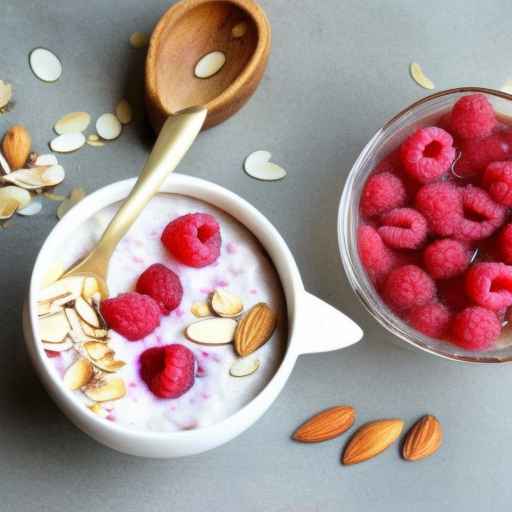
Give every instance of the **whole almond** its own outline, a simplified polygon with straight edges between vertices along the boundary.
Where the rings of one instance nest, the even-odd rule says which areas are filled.
[[[410,461],[416,461],[428,457],[437,451],[442,444],[443,434],[441,424],[434,416],[426,415],[419,419],[413,426],[406,435],[402,450],[403,458]]]
[[[234,338],[234,347],[238,355],[244,357],[254,352],[270,339],[277,325],[277,316],[266,303],[258,303],[250,309],[248,313],[238,323]]]
[[[13,125],[6,133],[3,139],[2,146],[2,151],[12,170],[16,170],[22,168],[27,161],[30,153],[31,145],[31,136],[24,126],[20,125]]]
[[[383,419],[367,423],[358,429],[346,446],[342,458],[342,464],[347,465],[356,464],[372,458],[381,453],[397,439],[401,433],[404,425],[403,421],[399,419]]]
[[[353,424],[356,417],[356,413],[353,407],[347,406],[337,406],[325,410],[312,417],[300,426],[294,433],[292,437],[294,440],[305,443],[312,443],[321,442],[332,439],[340,435],[349,429]]]

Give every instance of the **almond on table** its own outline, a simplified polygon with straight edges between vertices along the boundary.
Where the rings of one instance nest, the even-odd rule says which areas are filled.
[[[295,441],[306,443],[314,443],[326,441],[337,437],[351,428],[356,418],[356,412],[354,408],[350,406],[337,406],[325,410],[313,416],[299,427],[294,433],[292,437]]]

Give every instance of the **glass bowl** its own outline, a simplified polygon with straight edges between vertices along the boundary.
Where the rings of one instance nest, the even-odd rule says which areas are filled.
[[[512,361],[512,329],[505,327],[494,349],[483,352],[465,350],[453,344],[425,336],[407,324],[391,311],[383,302],[368,278],[360,260],[357,248],[357,228],[360,222],[359,207],[360,196],[366,180],[379,161],[398,147],[403,140],[417,128],[430,125],[448,111],[459,98],[465,95],[479,92],[485,95],[493,105],[498,117],[511,119],[512,109],[512,95],[500,91],[476,87],[464,87],[439,92],[419,100],[400,112],[385,124],[373,137],[364,148],[351,169],[340,200],[338,215],[338,239],[341,257],[350,285],[365,307],[376,320],[398,339],[399,344],[415,348],[431,354],[452,360],[473,363],[503,363]]]

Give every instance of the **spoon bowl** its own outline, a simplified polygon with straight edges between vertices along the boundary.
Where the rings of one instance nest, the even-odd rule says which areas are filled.
[[[209,111],[203,128],[211,127],[223,121],[238,111],[252,95],[261,79],[267,63],[271,42],[270,25],[262,9],[252,0],[184,0],[174,5],[163,15],[152,34],[146,62],[146,102],[152,127],[158,132],[166,118],[175,112],[193,105],[204,105]],[[212,52],[222,52],[226,60],[220,70],[208,78],[198,78],[194,72],[196,65],[200,59]]]

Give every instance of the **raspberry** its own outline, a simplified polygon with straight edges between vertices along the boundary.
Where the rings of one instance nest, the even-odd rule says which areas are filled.
[[[483,94],[478,93],[461,97],[453,107],[451,117],[451,126],[454,133],[461,138],[466,139],[486,137],[490,135],[497,122],[495,114],[492,106],[488,100]]]
[[[461,347],[468,350],[484,350],[490,347],[498,337],[501,331],[501,325],[495,313],[484,308],[480,307],[468,307],[456,315],[452,324],[452,341]]]
[[[388,276],[384,285],[383,296],[386,303],[393,309],[397,311],[402,311],[417,306],[425,305],[433,300],[435,293],[435,284],[431,277],[416,265],[406,265],[393,270]]]
[[[451,236],[458,228],[463,218],[462,194],[460,189],[449,183],[444,182],[426,185],[421,188],[416,196],[416,206],[426,219],[429,227],[432,232],[441,236]]]
[[[498,238],[497,243],[501,258],[504,263],[511,265],[512,263],[512,224],[507,224],[501,232]]]
[[[502,263],[490,262],[484,262],[473,265],[468,271],[466,275],[466,292],[473,301],[480,306],[495,311],[508,307],[512,305],[512,267]]]
[[[397,208],[383,215],[381,220],[383,225],[377,230],[385,244],[392,248],[411,249],[416,249],[425,241],[427,234],[427,223],[425,219],[417,210],[410,208]]]
[[[500,131],[482,139],[471,139],[462,141],[460,148],[461,156],[456,162],[454,166],[454,174],[460,177],[470,177],[485,171],[484,170],[491,162],[507,160],[511,155],[511,148],[512,140],[508,142],[505,132]]]
[[[183,289],[179,277],[171,270],[162,264],[157,263],[152,265],[145,270],[139,277],[136,284],[136,292],[143,294],[148,295],[154,299],[158,304],[161,310],[162,314],[166,315],[175,309],[180,305],[183,295]]]
[[[221,242],[220,228],[214,217],[208,214],[198,213],[193,213],[182,216],[169,223],[164,230],[161,237],[162,242],[169,252],[185,265],[198,268],[206,266],[216,261],[220,254]]]
[[[492,162],[487,167],[484,174],[483,181],[484,185],[487,189],[490,195],[496,202],[509,207],[512,206],[512,161]]]
[[[450,168],[455,156],[455,150],[453,146],[453,139],[449,133],[438,127],[427,127],[418,130],[404,141],[400,148],[401,159],[406,172],[420,182],[425,183],[435,180],[445,173]]]
[[[381,214],[387,211],[404,205],[406,201],[406,192],[404,186],[398,177],[388,172],[384,172],[380,174],[375,174],[370,177],[366,183],[361,198],[361,207],[363,215],[369,217]]]
[[[462,274],[468,267],[470,260],[470,255],[466,246],[459,241],[448,239],[441,239],[433,242],[427,246],[423,254],[424,265],[428,273],[435,279],[447,279]]]
[[[129,340],[132,341],[140,340],[150,334],[160,323],[160,309],[156,301],[151,297],[134,292],[120,294],[115,298],[103,300],[100,304],[100,308],[101,314],[109,326],[114,330]]]
[[[193,353],[185,346],[178,344],[172,344],[164,346],[149,348],[140,355],[140,373],[141,377],[155,396],[161,398],[178,398],[188,391],[194,383],[195,363],[195,359]]]
[[[433,338],[441,338],[446,335],[450,324],[451,316],[447,308],[441,304],[437,303],[433,303],[413,308],[407,315],[407,320],[412,327],[424,334]]]
[[[386,247],[377,231],[372,227],[368,225],[361,225],[358,230],[358,249],[362,264],[368,274],[371,281],[379,287],[395,265],[395,257],[392,251]]]
[[[469,185],[463,189],[462,195],[464,212],[464,218],[456,230],[455,237],[462,240],[480,240],[488,237],[502,225],[505,219],[506,208],[494,202],[488,194],[481,188]]]

